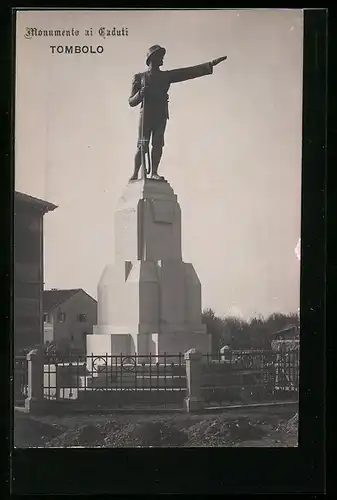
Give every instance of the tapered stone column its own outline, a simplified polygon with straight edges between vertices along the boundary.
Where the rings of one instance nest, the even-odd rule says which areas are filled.
[[[115,214],[115,253],[113,261],[106,265],[98,286],[98,323],[94,328],[94,334],[87,336],[87,354],[98,354],[150,354],[172,354],[183,353],[194,346],[201,352],[210,352],[210,337],[201,321],[201,284],[191,263],[182,262],[181,235],[181,211],[176,195],[169,183],[147,180],[128,183],[118,204]]]

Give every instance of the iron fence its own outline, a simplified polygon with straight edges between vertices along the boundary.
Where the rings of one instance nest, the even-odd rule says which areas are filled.
[[[202,397],[206,403],[220,405],[233,403],[245,403],[278,400],[287,398],[298,399],[299,359],[299,350],[283,350],[277,351],[269,350],[246,350],[228,351],[214,355],[203,355],[201,386]]]
[[[43,360],[43,383],[44,399],[51,401],[76,401],[90,407],[96,406],[117,407],[182,406],[187,392],[187,380],[184,354],[170,355],[136,355],[68,356],[63,358],[59,355],[45,353]],[[201,394],[207,406],[288,399],[297,399],[299,386],[299,349],[280,346],[277,350],[229,350],[222,353],[202,355],[201,364]],[[25,356],[16,356],[14,379],[15,405],[22,405],[28,394],[28,362]]]
[[[275,358],[275,391],[288,394],[291,393],[298,394],[299,386],[299,349],[297,348],[290,349],[286,347],[282,348],[277,351]]]
[[[44,365],[44,398],[51,400],[76,400],[84,403],[107,404],[111,407],[142,404],[155,405],[182,404],[186,391],[186,374],[183,354],[175,355],[134,355],[130,356],[122,355],[106,355],[100,356],[93,355],[63,359],[45,356]]]
[[[23,406],[28,395],[28,364],[27,357],[23,355],[17,356],[16,355],[14,359],[14,404],[17,406]]]

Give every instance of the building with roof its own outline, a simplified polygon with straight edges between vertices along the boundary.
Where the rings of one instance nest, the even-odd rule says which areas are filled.
[[[44,285],[43,241],[43,223],[44,215],[58,207],[51,203],[16,191],[14,198],[14,348],[16,352],[24,349],[31,348],[43,342],[43,318],[42,297]]]
[[[289,326],[275,332],[272,335],[273,340],[281,340],[294,339],[298,339],[300,334],[300,329],[299,325],[293,324],[294,325],[289,325]]]
[[[45,290],[43,294],[44,328],[44,343],[51,342],[60,347],[67,347],[85,353],[86,339],[86,335],[93,332],[93,327],[97,322],[97,301],[80,288],[74,289],[57,289]]]

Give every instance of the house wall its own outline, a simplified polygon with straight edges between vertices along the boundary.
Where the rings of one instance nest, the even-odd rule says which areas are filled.
[[[15,205],[14,228],[14,350],[18,350],[40,344],[43,340],[43,325],[42,304],[43,282],[43,213],[28,203],[16,202]]]
[[[93,325],[97,324],[97,302],[84,292],[79,291],[62,304],[54,309],[51,313],[49,320],[53,325],[53,335],[54,341],[58,343],[67,342],[71,342],[72,346],[85,352],[86,342],[84,334],[87,333],[93,333]],[[78,319],[78,315],[82,313],[86,314],[86,321],[81,323]],[[60,312],[65,314],[65,322],[60,322],[58,318]]]

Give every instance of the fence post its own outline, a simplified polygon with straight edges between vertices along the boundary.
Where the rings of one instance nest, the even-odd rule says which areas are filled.
[[[44,398],[44,353],[42,348],[34,349],[27,354],[28,374],[28,396],[25,401],[25,408],[30,412],[38,412],[41,408],[43,404]]]
[[[56,392],[55,397],[56,401],[59,401],[60,399],[60,369],[57,361],[56,359],[55,368],[55,390]]]
[[[186,352],[184,356],[186,369],[187,395],[184,402],[185,404],[185,411],[190,412],[197,411],[203,409],[204,405],[203,400],[201,396],[201,372],[202,354],[193,348]]]

